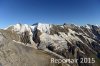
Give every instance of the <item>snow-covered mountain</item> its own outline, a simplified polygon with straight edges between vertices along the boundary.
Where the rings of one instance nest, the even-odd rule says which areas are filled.
[[[95,58],[96,62],[94,63],[80,63],[80,62],[79,60],[77,64],[73,63],[75,64],[70,64],[68,65],[75,66],[85,66],[83,65],[90,66],[99,66],[100,64],[100,26],[96,25],[92,25],[88,24],[84,26],[79,26],[72,24],[65,24],[61,25],[47,24],[40,23],[36,23],[32,25],[23,24],[19,24],[13,25],[5,29],[6,30],[11,31],[11,33],[16,33],[18,36],[18,40],[12,39],[13,41],[20,42],[26,45],[26,46],[29,45],[38,50],[42,50],[54,55],[55,56],[59,57],[60,58],[78,58],[76,59],[85,58]]]

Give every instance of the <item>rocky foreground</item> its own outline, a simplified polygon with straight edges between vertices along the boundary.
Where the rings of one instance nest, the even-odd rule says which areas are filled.
[[[26,24],[19,24],[13,25],[5,29],[1,29],[0,32],[0,66],[100,66],[100,27],[98,26],[93,25],[89,25],[89,24],[85,26],[77,26],[73,24],[68,24],[58,25],[48,24],[36,23],[31,26]],[[78,59],[77,63],[61,63],[59,64],[55,63],[51,63],[51,58],[62,59]],[[85,63],[81,63],[81,61],[78,61],[82,58],[90,58],[90,59],[94,58],[95,62],[96,63],[91,63],[87,62]]]

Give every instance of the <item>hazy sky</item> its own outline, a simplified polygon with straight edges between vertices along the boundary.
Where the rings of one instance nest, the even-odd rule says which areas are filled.
[[[32,24],[38,22],[58,24],[63,24],[64,22],[69,23],[73,23],[78,25],[91,24],[100,24],[100,0],[0,0],[0,28],[3,28],[12,24],[21,23]]]

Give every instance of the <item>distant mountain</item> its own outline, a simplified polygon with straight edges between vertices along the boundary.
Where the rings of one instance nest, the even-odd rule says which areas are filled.
[[[0,30],[0,37],[4,35],[5,36],[7,37],[8,36],[7,40],[11,40],[11,41],[19,44],[24,45],[24,47],[27,46],[26,49],[28,52],[27,47],[30,47],[34,49],[33,51],[41,52],[41,53],[46,54],[42,52],[46,52],[51,56],[52,55],[55,57],[63,59],[63,58],[68,59],[75,58],[79,60],[80,58],[90,58],[90,59],[94,58],[96,62],[94,63],[82,63],[79,61],[77,62],[79,63],[72,63],[74,64],[68,63],[64,65],[65,64],[60,64],[60,66],[69,66],[67,65],[72,66],[99,66],[100,64],[100,26],[96,25],[92,25],[88,24],[84,26],[79,26],[72,24],[68,24],[64,23],[63,25],[45,24],[41,23],[36,23],[32,25],[23,24],[19,24],[13,25],[3,30]],[[20,48],[19,50],[22,51],[24,51],[24,49],[21,49],[22,47],[16,46]],[[1,38],[0,38],[0,42],[6,42]],[[18,66],[16,65],[8,65],[11,66]],[[39,65],[32,65],[35,66],[41,66]],[[31,65],[25,65],[28,66],[33,66]],[[35,62],[36,58],[35,57],[35,60],[33,59]],[[27,55],[29,56],[32,54]],[[0,62],[2,63],[1,59]],[[15,45],[14,48],[16,48]],[[40,54],[41,56],[43,55],[41,54]],[[46,59],[45,56],[44,58]],[[38,59],[37,62],[39,61]],[[41,60],[40,63],[42,62]],[[52,66],[54,65],[49,65]],[[25,53],[27,53],[26,51]],[[25,62],[27,62],[26,60]],[[3,63],[5,63],[4,61]],[[25,66],[24,64],[23,66]],[[44,66],[43,64],[42,66]],[[49,66],[48,64],[47,66]],[[43,51],[40,51],[41,50]]]

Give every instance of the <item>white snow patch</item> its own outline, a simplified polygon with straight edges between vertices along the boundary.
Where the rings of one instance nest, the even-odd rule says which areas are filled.
[[[30,26],[26,24],[17,24],[15,25],[14,26],[13,31],[18,32],[16,33],[21,34],[25,32],[26,31],[30,32],[29,33],[29,35],[33,36],[32,30]]]
[[[62,26],[59,27],[64,28],[63,24]]]
[[[91,27],[89,25],[85,25],[86,28],[91,29]]]
[[[68,35],[63,32],[59,32],[60,35],[66,40],[71,43],[74,39],[74,41],[79,41],[83,43],[81,40],[82,39],[80,39],[76,36],[75,35],[76,32],[71,30],[70,28],[68,34]],[[72,36],[72,34],[73,34],[73,35]]]
[[[46,33],[50,34],[50,30],[51,26],[50,24],[45,24],[39,23],[37,27],[37,29],[44,33]]]
[[[76,32],[70,29],[68,29],[69,31],[69,33],[75,34]]]
[[[99,26],[97,23],[96,26]]]
[[[33,25],[35,26],[30,26],[30,27],[32,30],[34,32],[37,26],[38,25]]]

